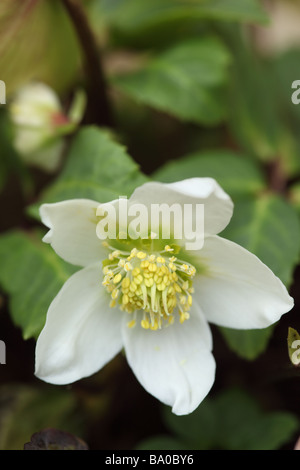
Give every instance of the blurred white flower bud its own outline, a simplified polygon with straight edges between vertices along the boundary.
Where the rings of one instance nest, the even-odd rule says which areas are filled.
[[[74,99],[68,114],[64,113],[59,99],[54,90],[42,83],[30,83],[20,88],[9,106],[9,112],[14,132],[14,145],[21,158],[27,163],[35,166],[47,171],[52,171],[56,170],[60,162],[64,144],[64,137],[74,131],[79,123],[83,115],[85,106],[85,97],[81,92],[76,95]]]
[[[265,0],[263,2],[270,19],[270,23],[265,26],[255,26],[254,30],[257,48],[267,55],[281,53],[291,48],[299,47],[300,43],[300,30],[299,26],[300,16],[300,8],[299,1],[295,0]]]

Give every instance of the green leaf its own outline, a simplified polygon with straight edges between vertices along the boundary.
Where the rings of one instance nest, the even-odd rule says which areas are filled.
[[[267,193],[258,198],[242,201],[238,201],[235,205],[234,213],[230,223],[222,233],[221,235],[239,244],[257,256],[281,279],[284,284],[289,285],[292,281],[294,269],[299,260],[300,244],[300,225],[297,213],[293,207],[286,200],[279,196]]]
[[[227,71],[230,58],[227,50],[222,43],[215,38],[205,37],[206,38],[188,40],[173,47],[153,58],[140,70],[113,79],[114,85],[137,101],[174,116],[182,120],[209,125],[213,125],[222,121],[225,115],[225,99],[221,91],[227,79]]]
[[[47,311],[51,302],[69,276],[75,272],[76,268],[62,261],[56,254],[51,247],[41,242],[41,237],[31,236],[17,230],[6,233],[0,237],[0,257],[1,261],[0,272],[0,283],[4,291],[9,295],[10,309],[12,318],[15,324],[22,329],[24,339],[37,336],[44,325]]]
[[[241,391],[237,390],[230,390],[219,396],[216,401],[216,412],[219,416],[218,439],[220,447],[230,450],[276,450],[288,440],[289,440],[298,427],[298,420],[292,414],[283,412],[263,412],[253,398]]]
[[[279,54],[274,55],[268,62],[268,66],[272,74],[272,78],[269,82],[271,89],[274,89],[273,96],[280,110],[281,121],[285,123],[285,131],[281,140],[281,147],[278,156],[281,160],[283,168],[288,175],[298,176],[300,171],[300,161],[299,157],[300,147],[299,136],[300,114],[300,106],[292,102],[292,95],[296,90],[292,88],[293,82],[299,78],[299,70],[300,48],[296,48],[286,50]]]
[[[229,124],[232,134],[244,151],[259,158],[264,161],[270,161],[278,155],[279,145],[279,138],[282,131],[277,106],[277,102],[273,95],[273,90],[270,85],[271,78],[267,69],[259,58],[251,51],[251,47],[240,32],[240,30],[227,28],[225,31],[225,36],[230,46],[234,59],[230,72],[229,98],[228,105]]]
[[[101,202],[108,202],[122,196],[130,195],[135,187],[147,181],[146,176],[141,173],[137,164],[127,154],[124,147],[112,139],[108,133],[95,127],[87,127],[82,129],[74,139],[68,154],[66,163],[57,180],[47,188],[41,196],[39,203],[32,206],[28,209],[30,214],[34,216],[38,216],[38,207],[43,203],[51,203],[76,198],[86,198]]]
[[[178,21],[211,19],[225,21],[257,22],[266,23],[268,18],[261,4],[258,0],[154,0],[146,0],[142,2],[139,0],[118,0],[113,2],[109,0],[102,1],[101,9],[107,20],[111,26],[117,28],[121,31],[131,33],[139,31],[145,33],[146,29],[154,28]]]
[[[219,149],[221,150],[212,150],[197,152],[183,157],[175,161],[168,162],[152,175],[153,179],[164,182],[174,182],[182,179],[194,177],[210,177],[215,179],[232,198],[239,197],[246,195],[253,195],[261,191],[265,188],[265,182],[261,172],[257,164],[249,159],[232,151]]]
[[[172,433],[175,439],[179,438],[188,449],[204,450],[208,449],[239,450],[276,450],[290,439],[298,428],[299,423],[296,417],[290,413],[276,411],[264,412],[254,398],[240,390],[230,389],[220,393],[214,398],[206,398],[192,414],[185,416],[177,416],[172,413],[169,408],[164,409],[163,420]]]
[[[236,330],[223,327],[218,327],[224,337],[228,346],[229,346],[231,350],[244,359],[249,360],[255,360],[258,356],[264,352],[272,335],[274,328],[275,327],[271,326],[263,329],[249,330]]]
[[[290,188],[290,200],[291,202],[298,212],[299,215],[300,213],[300,183],[294,183]]]
[[[283,199],[278,196],[267,194],[255,200],[240,201],[236,203],[232,220],[228,226],[222,234],[223,238],[228,238],[244,247],[257,256],[287,285],[291,283],[294,269],[299,260],[300,242],[300,225],[295,209]],[[220,330],[230,348],[241,357],[248,360],[253,360],[265,351],[272,333],[273,327],[257,330],[248,330],[242,331],[222,327]]]
[[[171,412],[170,408],[164,407],[163,410],[163,420],[169,430],[185,444],[189,448],[200,449],[202,450],[209,449],[214,445],[216,430],[218,426],[218,416],[216,415],[214,403],[211,399],[207,399],[192,413],[179,417]]]
[[[263,162],[279,161],[282,172],[285,176],[295,175],[299,170],[299,146],[295,132],[295,122],[289,121],[286,110],[291,100],[290,96],[285,99],[279,85],[280,81],[275,71],[272,61],[264,59],[254,52],[248,35],[240,28],[222,24],[218,29],[233,57],[230,72],[230,80],[228,88],[228,125],[233,139],[244,152]],[[281,85],[282,89],[287,85]],[[291,83],[288,87],[290,92]]]
[[[293,117],[289,120],[289,124],[293,124],[299,126],[300,120],[300,106],[293,103],[292,96],[296,89],[291,88],[294,81],[299,79],[299,71],[300,49],[296,45],[294,48],[285,50],[278,54],[276,54],[270,64],[272,68],[273,73],[276,78],[275,83],[277,86],[276,90],[278,99],[284,107],[285,111],[289,117]]]

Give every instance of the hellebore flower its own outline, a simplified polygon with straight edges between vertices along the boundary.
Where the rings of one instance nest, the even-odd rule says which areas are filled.
[[[148,392],[172,408],[174,413],[180,415],[191,413],[210,391],[215,379],[215,362],[212,353],[212,336],[208,323],[239,329],[254,329],[268,327],[293,307],[293,301],[282,282],[255,256],[240,246],[217,235],[228,225],[233,212],[233,204],[230,198],[212,178],[192,178],[169,184],[150,182],[137,188],[128,201],[129,208],[141,203],[148,209],[161,202],[171,205],[176,204],[183,208],[187,205],[204,204],[204,226],[202,247],[187,251],[185,240],[163,239],[157,231],[139,239],[125,238],[118,225],[115,239],[100,241],[99,222],[107,205],[90,200],[70,200],[41,206],[40,212],[43,223],[50,229],[44,238],[63,259],[82,268],[68,279],[50,306],[45,325],[38,339],[36,349],[36,376],[49,383],[58,384],[71,383],[98,371],[124,348],[128,363],[139,381]],[[120,201],[110,203],[118,210]]]
[[[60,162],[62,151],[64,147],[64,136],[69,134],[75,130],[77,125],[81,119],[85,108],[85,98],[82,92],[78,92],[75,96],[68,114],[63,111],[59,98],[53,89],[42,83],[35,82],[24,85],[18,90],[9,106],[9,112],[14,134],[13,140],[14,146],[21,157],[26,163],[34,165],[47,171],[52,171],[56,170]]]

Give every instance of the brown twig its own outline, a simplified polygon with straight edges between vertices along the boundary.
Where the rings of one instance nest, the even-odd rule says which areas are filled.
[[[82,51],[87,82],[88,108],[88,122],[102,126],[113,127],[113,119],[107,92],[107,86],[101,63],[101,55],[92,30],[85,12],[78,0],[62,0],[75,29]]]
[[[283,170],[281,160],[277,159],[275,160],[269,164],[268,168],[269,176],[269,185],[270,189],[277,193],[284,193],[286,190],[287,182],[286,177]]]

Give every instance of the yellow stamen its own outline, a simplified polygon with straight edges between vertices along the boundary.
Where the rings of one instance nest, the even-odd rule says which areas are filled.
[[[144,251],[133,249],[129,253],[111,248],[112,252],[104,262],[103,272],[104,276],[102,284],[110,294],[111,298],[110,307],[119,306],[123,310],[135,315],[134,319],[128,323],[128,327],[132,328],[136,326],[136,317],[139,311],[143,311],[143,317],[139,322],[140,327],[155,331],[165,326],[172,325],[177,317],[181,324],[190,318],[188,311],[192,305],[192,279],[197,270],[193,266],[181,261],[174,257],[162,257],[160,252],[148,254]],[[167,244],[163,253],[173,251]]]
[[[115,274],[113,281],[115,285],[116,284],[120,282],[122,278],[122,276],[119,272],[116,276]]]
[[[141,324],[142,328],[147,329],[149,329],[150,328],[150,324],[148,320],[145,319],[141,321]]]

